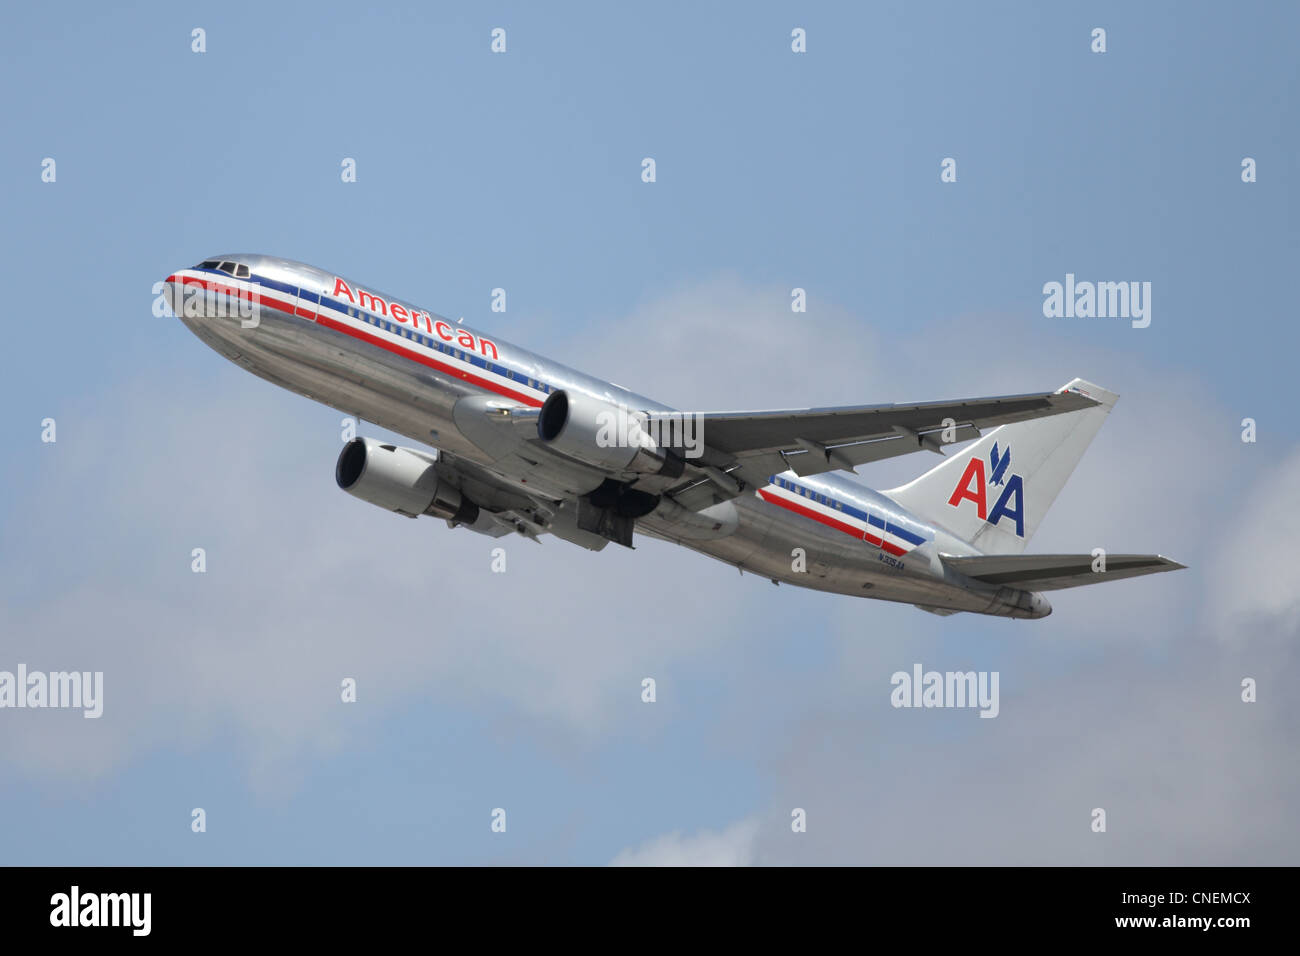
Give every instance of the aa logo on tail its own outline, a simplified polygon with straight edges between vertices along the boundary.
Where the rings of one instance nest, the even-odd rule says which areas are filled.
[[[1009,446],[999,454],[999,447],[996,441],[991,449],[986,482],[985,463],[981,457],[974,456],[970,459],[962,476],[948,500],[949,505],[959,508],[963,499],[974,502],[980,519],[996,526],[1004,517],[1014,519],[1016,536],[1024,537],[1023,479],[1020,474],[1008,474],[1011,459]],[[1002,486],[1001,492],[990,513],[988,508],[987,486]]]
[[[990,455],[990,463],[991,473],[989,477],[989,484],[1002,485],[1004,476],[1010,462],[1010,451],[1009,446],[999,459],[998,443],[994,442]]]

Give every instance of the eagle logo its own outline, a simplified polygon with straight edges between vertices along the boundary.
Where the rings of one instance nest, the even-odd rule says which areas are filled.
[[[999,447],[996,441],[992,447],[990,454],[990,473],[988,481],[989,485],[1003,485],[1004,477],[1010,462],[1010,450],[1008,445],[999,458]]]

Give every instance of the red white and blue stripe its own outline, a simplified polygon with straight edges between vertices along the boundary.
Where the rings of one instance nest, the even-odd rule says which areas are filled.
[[[243,280],[215,270],[197,268],[178,271],[166,281],[183,285],[197,285],[212,292],[255,302],[288,315],[303,318],[398,355],[475,386],[532,407],[540,407],[554,387],[495,359],[485,356],[417,327],[412,323],[406,324],[346,302],[258,274]],[[455,334],[465,327],[445,322]]]
[[[828,494],[823,490],[804,485],[790,478],[788,474],[771,476],[769,485],[756,491],[757,496],[763,500],[866,542],[893,556],[902,556],[925,542],[924,537],[884,517],[875,514]]]

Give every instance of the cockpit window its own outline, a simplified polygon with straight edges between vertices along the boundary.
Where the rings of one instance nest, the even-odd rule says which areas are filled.
[[[196,268],[209,269],[216,269],[220,263],[216,260],[205,260],[199,264]]]
[[[248,266],[243,264],[237,264],[235,276],[241,278],[250,278],[250,270]]]
[[[219,270],[227,273],[233,276],[235,272],[235,263],[228,261],[222,261],[218,267]]]

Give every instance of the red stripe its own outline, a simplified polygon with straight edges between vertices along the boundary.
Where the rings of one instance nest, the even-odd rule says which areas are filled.
[[[260,290],[250,292],[225,285],[217,281],[191,277],[183,277],[182,284],[191,284],[232,297],[258,304],[267,304],[274,308],[291,316],[295,314],[293,305],[275,298],[278,293],[272,293]]]
[[[764,499],[793,512],[853,536],[860,539],[864,538],[863,530],[772,493],[762,488],[759,493]],[[865,539],[877,546],[881,543],[878,539],[874,539],[868,534]]]
[[[317,321],[323,325],[431,368],[459,378],[469,383],[517,401],[531,407],[540,407],[544,402],[535,398],[502,386],[493,381],[457,368],[365,331],[356,329],[322,314],[317,314]]]
[[[760,489],[759,494],[763,499],[798,514],[863,540],[872,545],[878,547],[892,555],[901,556],[907,553],[904,549],[851,525],[770,492],[765,489]]]
[[[264,302],[274,308],[291,316],[296,315],[313,320],[322,325],[449,375],[457,377],[468,383],[519,402],[530,407],[539,407],[544,403],[535,397],[518,392],[489,379],[465,371],[364,330],[360,330],[318,312],[308,310],[278,301],[269,293],[261,292],[255,300]],[[186,277],[182,280],[184,284],[197,284],[207,289],[238,297],[246,297],[250,294],[215,281],[192,277]]]

